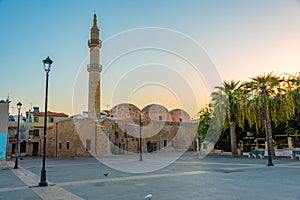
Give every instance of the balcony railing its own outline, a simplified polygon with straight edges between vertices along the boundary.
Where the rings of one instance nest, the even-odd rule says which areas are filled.
[[[97,39],[92,39],[88,40],[88,45],[94,44],[97,45],[102,45],[102,41]]]
[[[102,65],[96,64],[89,64],[88,63],[87,68],[88,71],[93,70],[102,71]]]

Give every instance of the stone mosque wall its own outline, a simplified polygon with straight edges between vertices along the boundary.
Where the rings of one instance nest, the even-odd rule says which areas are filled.
[[[197,124],[191,121],[188,114],[184,111],[179,109],[173,110],[169,112],[165,107],[157,104],[152,104],[147,106],[141,110],[133,104],[128,104],[124,103],[116,106],[111,109],[105,117],[100,120],[96,121],[89,118],[71,118],[59,121],[54,123],[53,130],[49,132],[51,140],[51,148],[48,148],[48,157],[84,157],[93,155],[100,156],[114,154],[131,154],[139,152],[140,130],[142,138],[142,152],[147,153],[162,151],[195,150],[195,137],[197,129]],[[141,113],[141,121],[138,119]]]

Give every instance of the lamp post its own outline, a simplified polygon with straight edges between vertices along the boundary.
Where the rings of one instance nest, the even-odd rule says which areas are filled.
[[[266,107],[266,85],[264,84],[262,84],[261,87],[263,94],[263,99],[264,107],[263,111],[264,110],[263,114],[265,123],[265,131],[267,144],[268,156],[268,164],[266,165],[270,166],[273,166],[271,154],[270,149],[270,145],[268,129],[268,123]]]
[[[139,161],[143,161],[142,154],[142,136],[141,138],[142,130],[142,124],[141,113],[139,113],[139,124],[140,128],[139,135],[139,154],[140,158],[139,156]]]
[[[44,129],[43,146],[43,159],[42,164],[41,175],[40,179],[39,186],[47,186],[46,177],[45,163],[46,149],[46,140],[47,122],[47,112],[48,94],[48,81],[49,73],[51,68],[51,64],[54,62],[48,57],[44,60],[43,61],[44,69],[46,73],[46,86],[45,103],[44,120]]]
[[[14,169],[18,169],[19,168],[18,165],[18,160],[19,144],[19,128],[20,116],[20,112],[22,104],[23,103],[19,102],[17,104],[18,114],[17,129],[17,136],[16,147],[16,151],[15,164]]]

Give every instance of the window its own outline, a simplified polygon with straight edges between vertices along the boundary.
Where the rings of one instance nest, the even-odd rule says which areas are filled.
[[[68,151],[70,147],[70,143],[68,141],[66,144],[66,148]]]
[[[116,142],[118,138],[118,133],[119,132],[115,131],[114,136],[114,141]]]
[[[34,122],[39,122],[39,117],[34,117]]]
[[[159,121],[163,120],[162,119],[162,116],[160,114],[159,116]]]
[[[48,120],[49,123],[53,123],[53,117],[49,117]]]
[[[91,140],[87,139],[86,142],[86,151],[90,151],[91,149]]]
[[[164,147],[167,146],[167,140],[164,140]]]
[[[39,130],[38,129],[34,129],[33,132],[33,136],[39,136]]]
[[[62,150],[62,142],[59,142],[59,150]]]

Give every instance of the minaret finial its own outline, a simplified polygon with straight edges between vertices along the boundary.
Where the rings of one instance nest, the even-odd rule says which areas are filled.
[[[97,17],[95,13],[94,14],[93,26],[97,26]]]

